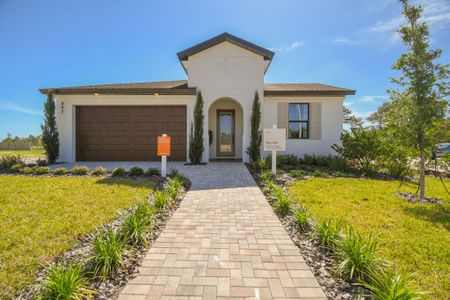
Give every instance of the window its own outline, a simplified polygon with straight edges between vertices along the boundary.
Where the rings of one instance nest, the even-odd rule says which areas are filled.
[[[305,103],[289,103],[289,118],[288,139],[308,139],[309,131],[309,104]]]

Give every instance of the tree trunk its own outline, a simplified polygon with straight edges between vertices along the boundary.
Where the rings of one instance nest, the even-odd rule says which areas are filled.
[[[425,159],[426,161],[425,152],[422,150],[420,150],[420,177],[419,181],[420,189],[420,199],[423,199],[425,196]]]

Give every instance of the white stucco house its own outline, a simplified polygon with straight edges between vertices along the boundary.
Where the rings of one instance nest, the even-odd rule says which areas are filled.
[[[204,102],[204,146],[203,161],[223,159],[235,159],[248,162],[246,151],[250,138],[250,120],[252,104],[256,91],[260,97],[262,114],[261,128],[268,128],[275,124],[280,128],[287,128],[287,153],[320,155],[333,153],[330,145],[339,142],[342,126],[342,112],[345,95],[355,95],[354,90],[316,83],[264,83],[264,77],[275,53],[226,32],[178,53],[178,58],[187,75],[187,80],[97,85],[40,89],[43,94],[53,93],[56,100],[57,125],[60,137],[60,162],[91,161],[147,161],[158,160],[156,153],[156,137],[164,132],[172,137],[172,155],[169,160],[188,161],[190,127],[197,93],[201,91]]]

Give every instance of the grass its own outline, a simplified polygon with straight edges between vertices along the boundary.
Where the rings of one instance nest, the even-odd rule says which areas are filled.
[[[44,159],[45,157],[45,150],[41,149],[35,149],[31,150],[0,150],[0,156],[11,154],[15,154],[19,155],[24,158],[39,158]]]
[[[0,185],[0,299],[33,282],[35,273],[41,265],[52,260],[55,256],[71,247],[78,237],[93,230],[101,224],[114,219],[118,210],[132,206],[140,199],[145,199],[151,191],[154,186],[153,182],[147,178],[138,179],[54,177],[46,178],[11,176],[0,176]]]
[[[304,204],[312,215],[321,219],[343,220],[354,227],[359,233],[378,235],[380,256],[395,263],[399,271],[405,274],[412,274],[412,282],[418,290],[431,292],[430,299],[450,299],[450,282],[449,278],[450,270],[450,220],[450,197],[445,191],[439,179],[427,177],[427,195],[445,200],[443,205],[409,203],[395,194],[400,182],[365,179],[345,178],[315,178],[306,182],[296,182],[290,187],[290,191],[296,200]],[[401,192],[415,192],[417,185],[412,183],[402,185]],[[444,179],[445,184],[450,187],[450,179]]]

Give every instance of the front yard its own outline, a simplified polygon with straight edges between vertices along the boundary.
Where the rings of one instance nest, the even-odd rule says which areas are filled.
[[[0,298],[5,298],[35,280],[35,272],[44,264],[50,261],[56,256],[71,247],[77,238],[93,230],[101,224],[114,219],[118,210],[129,207],[136,203],[138,199],[145,199],[149,194],[154,186],[154,182],[147,178],[135,179],[130,178],[60,177],[40,177],[0,176]]]
[[[439,179],[429,177],[427,180],[428,196],[444,199],[444,205],[409,203],[395,194],[399,185],[399,181],[387,181],[367,179],[347,178],[315,178],[302,182],[295,182],[290,188],[290,192],[297,201],[304,203],[313,216],[323,219],[342,219],[348,224],[352,224],[359,232],[379,235],[381,256],[395,263],[404,274],[413,274],[413,280],[419,290],[432,292],[431,299],[450,299],[450,197],[446,192]],[[417,185],[409,183],[402,186],[401,191],[415,192]],[[444,181],[447,187],[450,187],[450,181],[447,177]]]

